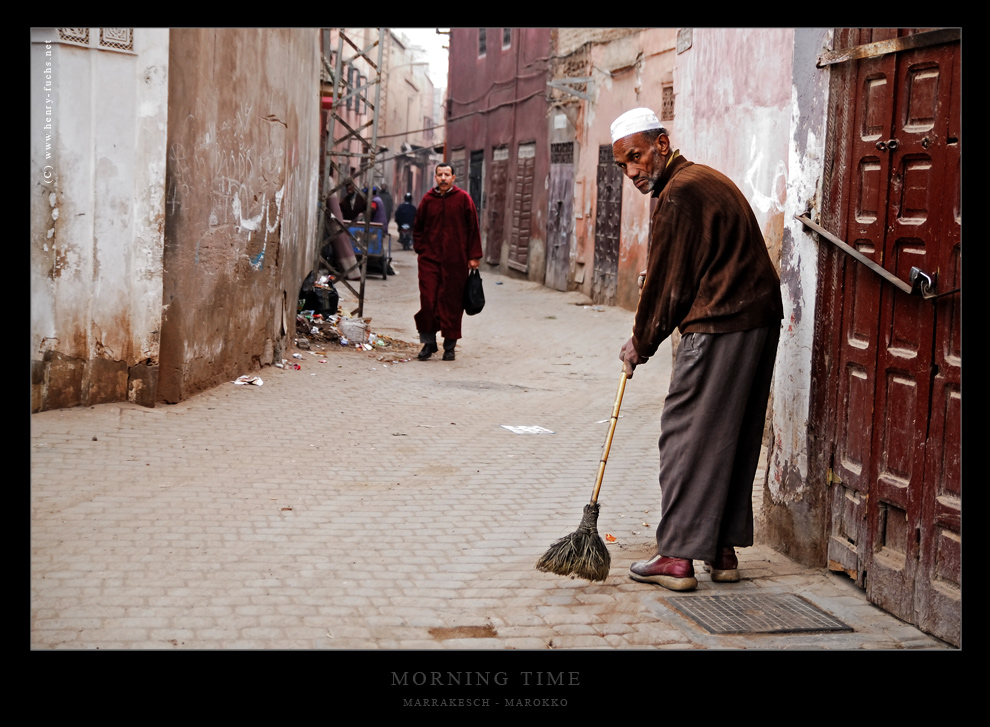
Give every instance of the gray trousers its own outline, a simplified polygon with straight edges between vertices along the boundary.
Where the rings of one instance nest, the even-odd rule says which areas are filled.
[[[711,561],[720,546],[746,547],[753,544],[752,484],[759,461],[765,417],[780,329],[779,325],[725,334],[685,333],[680,342],[661,419],[660,451],[661,520],[657,530],[658,552],[664,556]]]

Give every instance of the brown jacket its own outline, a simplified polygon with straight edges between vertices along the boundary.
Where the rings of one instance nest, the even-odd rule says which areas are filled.
[[[747,200],[733,182],[716,170],[675,155],[662,174],[653,193],[659,199],[651,220],[651,237],[646,276],[633,327],[633,342],[639,357],[651,357],[676,326],[681,332],[722,333],[741,331],[777,323],[783,316],[779,278],[769,257],[759,225]]]

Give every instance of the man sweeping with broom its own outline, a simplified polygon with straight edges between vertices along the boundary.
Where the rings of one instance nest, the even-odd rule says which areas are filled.
[[[714,582],[738,582],[738,563],[734,548],[753,545],[752,487],[759,456],[772,374],[783,313],[779,279],[768,254],[758,222],[744,195],[728,178],[713,169],[689,161],[672,148],[666,131],[651,109],[638,108],[621,115],[611,126],[614,160],[641,193],[656,197],[647,267],[631,337],[619,351],[628,377],[655,352],[676,326],[682,334],[661,418],[660,453],[661,518],[657,531],[657,555],[630,566],[629,577],[677,591],[696,588],[693,560],[704,561]]]
[[[624,369],[595,489],[578,531],[554,544],[537,564],[539,570],[597,580],[606,580],[610,558],[597,533],[598,494],[624,386],[638,365],[646,363],[676,326],[682,334],[661,419],[660,454],[661,519],[657,531],[657,554],[649,560],[632,563],[629,577],[681,592],[697,587],[693,560],[704,561],[714,582],[739,581],[736,548],[753,545],[752,485],[758,461],[782,314],[779,278],[769,258],[759,225],[745,197],[727,177],[708,167],[692,163],[671,148],[667,132],[651,109],[638,108],[621,115],[611,126],[614,161],[640,192],[658,198],[651,222],[651,241],[632,335],[619,352]]]

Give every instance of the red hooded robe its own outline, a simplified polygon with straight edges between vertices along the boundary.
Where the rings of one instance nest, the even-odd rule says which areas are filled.
[[[422,334],[432,334],[439,330],[444,338],[461,339],[461,321],[463,313],[463,293],[468,274],[468,261],[481,258],[483,254],[476,208],[469,194],[454,185],[446,195],[441,195],[435,187],[425,195],[417,210],[413,227],[413,240],[418,262],[421,309],[415,316],[416,329]]]

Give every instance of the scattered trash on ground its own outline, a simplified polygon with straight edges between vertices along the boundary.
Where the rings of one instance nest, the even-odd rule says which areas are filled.
[[[298,310],[296,322],[296,335],[293,342],[297,348],[308,351],[313,356],[322,357],[320,362],[325,364],[328,351],[340,348],[348,348],[365,352],[379,352],[375,359],[384,363],[402,363],[412,360],[412,353],[418,349],[419,344],[410,343],[374,332],[371,328],[371,317],[351,317],[341,313],[339,306],[336,313],[324,315],[314,310]],[[293,358],[302,359],[303,354],[293,353]]]
[[[329,315],[338,309],[339,295],[333,284],[333,276],[325,271],[311,271],[304,281],[299,294],[299,309],[309,309],[320,315]]]
[[[370,319],[362,318],[355,318],[339,317],[337,323],[337,329],[342,337],[356,341],[362,341],[367,340],[370,323]]]
[[[556,432],[539,426],[531,425],[525,425],[521,426],[511,425],[502,425],[500,426],[516,434],[553,434]]]
[[[248,385],[263,386],[263,380],[258,376],[243,375],[230,383],[237,385]]]

